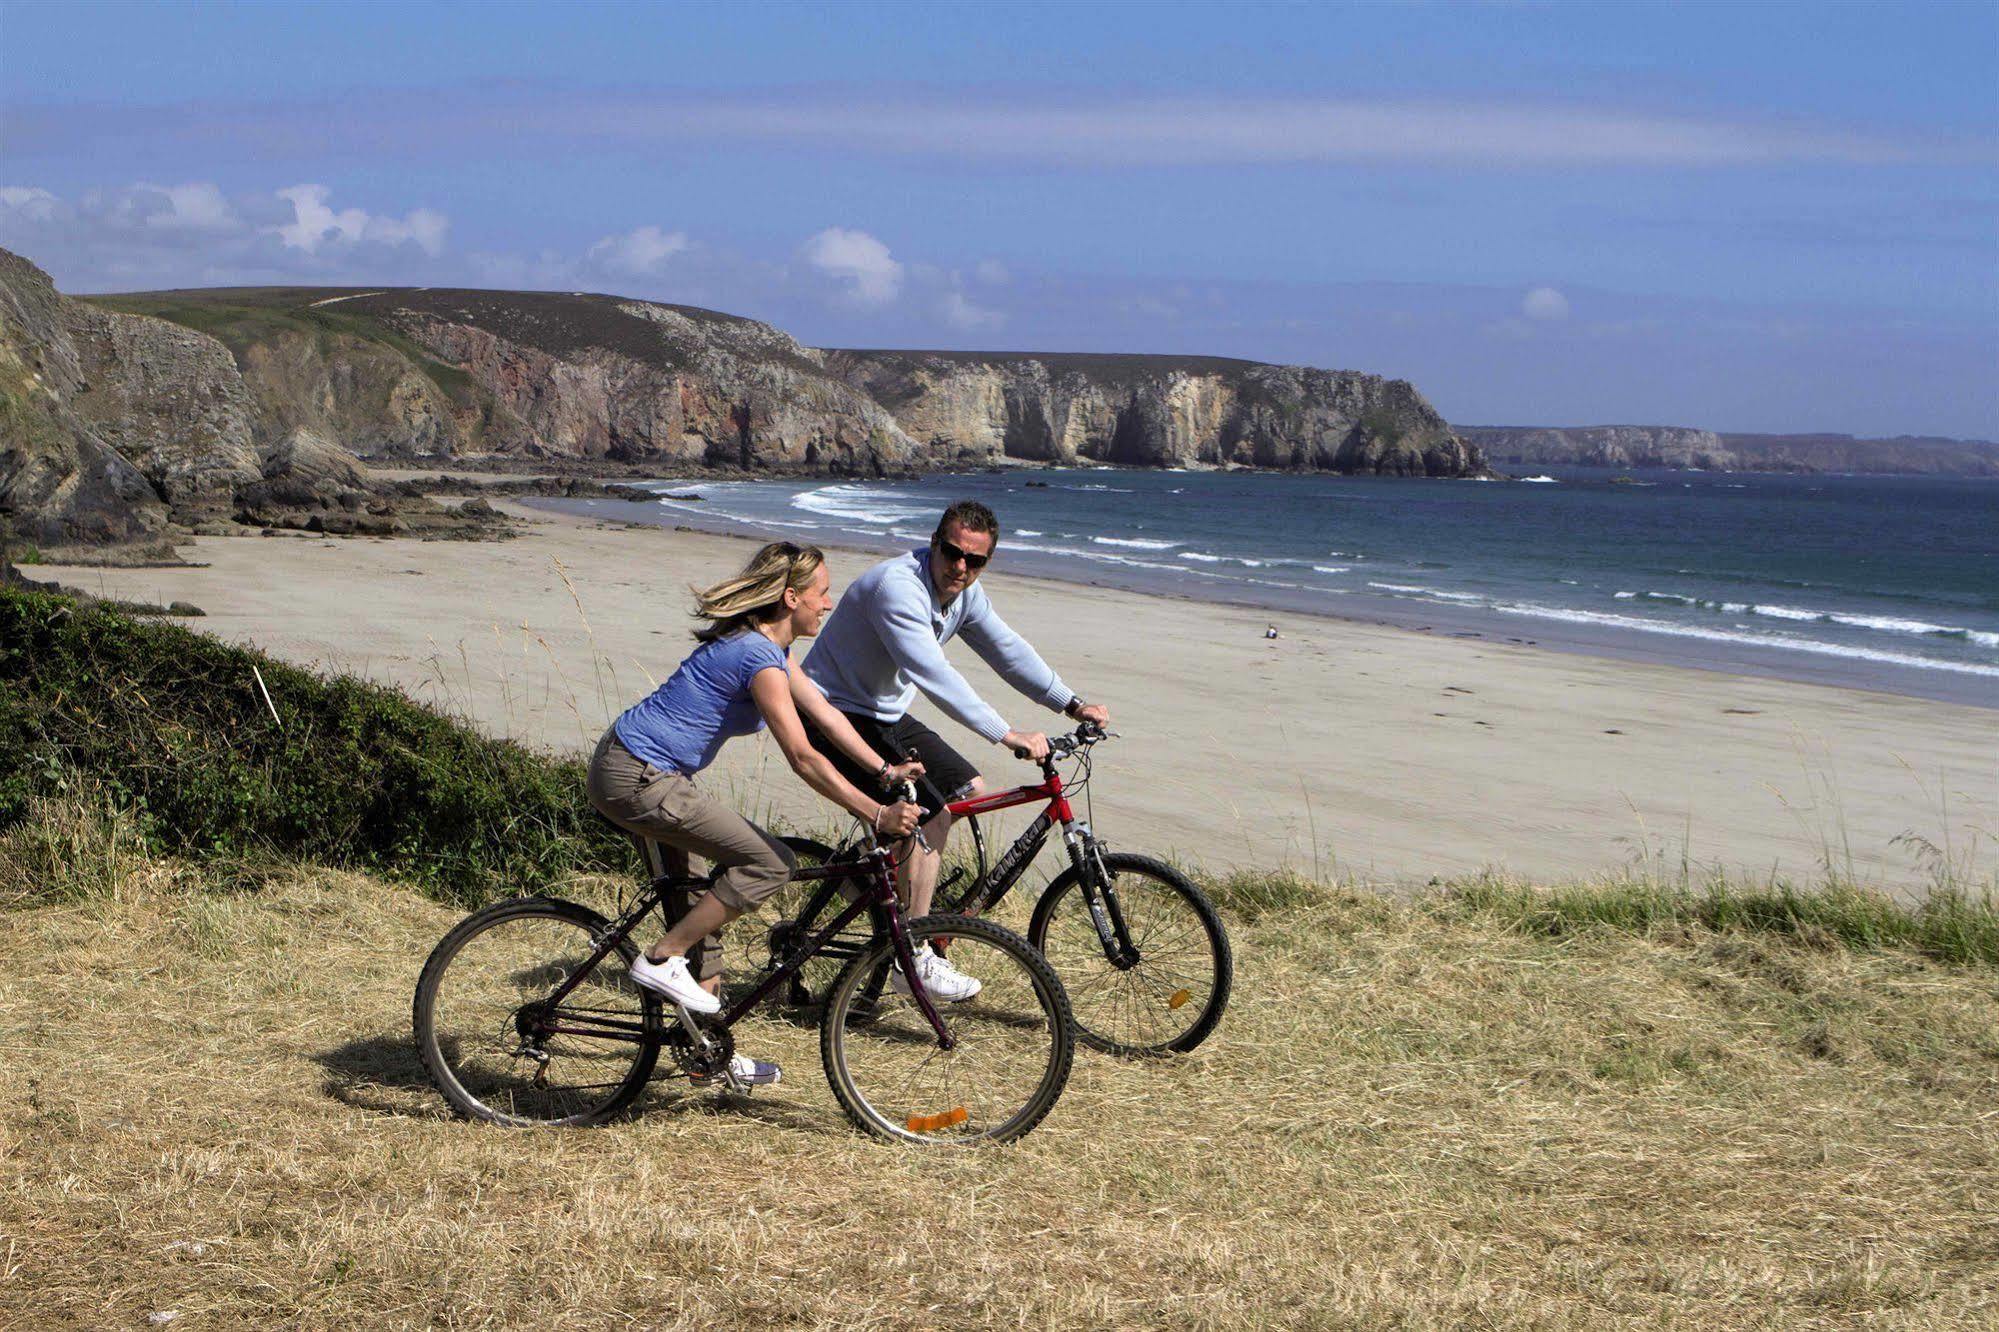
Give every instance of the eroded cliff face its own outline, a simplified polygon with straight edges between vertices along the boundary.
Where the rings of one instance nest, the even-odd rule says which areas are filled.
[[[16,538],[43,545],[142,541],[160,533],[168,523],[168,507],[140,468],[122,455],[102,429],[103,407],[117,391],[100,392],[89,417],[77,408],[91,393],[90,371],[102,365],[98,339],[103,330],[57,293],[46,274],[20,257],[0,249],[0,515]]]
[[[916,445],[876,403],[825,371],[821,357],[769,326],[722,316],[697,317],[674,307],[590,297],[569,299],[586,307],[563,311],[585,327],[509,327],[511,310],[412,308],[371,297],[374,311],[440,359],[463,370],[494,402],[480,451],[761,469],[812,468],[873,475],[922,464]]]
[[[764,323],[699,309],[589,294],[423,289],[331,291],[269,290],[153,294],[119,299],[178,318],[223,325],[256,400],[260,435],[306,427],[368,456],[524,455],[656,464],[865,474],[1011,458],[1052,462],[1086,459],[1146,466],[1205,464],[1453,476],[1480,473],[1483,463],[1407,382],[1354,373],[1199,357],[820,351]]]
[[[446,455],[477,450],[491,424],[478,403],[456,399],[409,356],[389,344],[349,333],[284,330],[245,345],[239,355],[240,370],[254,400],[257,429],[261,438],[280,438],[299,428],[339,442],[359,456],[390,452]],[[524,448],[524,435],[505,442]]]
[[[323,366],[327,381],[317,393],[284,398],[285,411],[276,411],[270,379],[255,394],[225,344],[181,324],[63,297],[33,263],[0,249],[0,528],[0,536],[50,546],[138,543],[231,520],[314,530],[456,532],[473,526],[427,501],[388,494],[371,485],[336,440],[288,420],[293,415],[326,417],[335,431],[353,414],[355,367],[367,362],[317,348],[299,359]]]
[[[1737,459],[1718,434],[1700,429],[1663,426],[1596,426],[1571,428],[1493,427],[1462,427],[1461,434],[1481,446],[1490,457],[1501,463],[1568,463],[1624,467],[1641,466],[1727,470],[1737,466]]]
[[[1228,465],[1426,476],[1478,475],[1484,461],[1408,383],[1357,373],[1206,358],[841,351],[828,354],[828,364],[879,401],[941,463],[1004,458],[1066,463],[1084,460],[1144,466]]]
[[[403,531],[403,516],[352,460],[493,455],[864,475],[1005,459],[1160,466],[1226,465],[1438,476],[1478,475],[1484,460],[1405,382],[1350,372],[1189,357],[818,351],[765,324],[705,310],[589,294],[451,290],[216,289],[68,300],[27,261],[0,250],[0,502],[24,535],[40,541],[121,541],[224,519],[318,530]]]
[[[262,477],[261,464],[252,429],[252,401],[227,350],[212,339],[165,321],[108,311],[80,302],[65,302],[71,334],[79,352],[85,382],[71,401],[78,415],[148,479],[177,521],[192,523],[228,517],[236,488]]]

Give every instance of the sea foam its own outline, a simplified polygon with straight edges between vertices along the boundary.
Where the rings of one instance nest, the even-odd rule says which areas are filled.
[[[837,484],[802,492],[791,499],[792,507],[836,519],[861,522],[886,527],[902,521],[923,517],[931,512],[931,505],[914,503],[919,497],[890,488],[878,488],[855,484]]]
[[[1568,623],[1632,630],[1643,633],[1699,639],[1743,646],[1768,648],[1999,678],[1999,666],[1942,660],[1858,646],[1822,642],[1813,639],[1724,630],[1700,625],[1652,620],[1636,616],[1516,603],[1499,603],[1491,608],[1501,613]]]

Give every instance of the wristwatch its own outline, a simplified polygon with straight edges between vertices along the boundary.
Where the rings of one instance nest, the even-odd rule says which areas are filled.
[[[1064,706],[1063,713],[1073,719],[1079,716],[1082,709],[1090,705],[1080,695],[1076,695]]]

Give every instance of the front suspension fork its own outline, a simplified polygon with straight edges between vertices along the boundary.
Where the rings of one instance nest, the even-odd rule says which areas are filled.
[[[1119,970],[1128,970],[1137,965],[1141,957],[1133,945],[1109,872],[1102,859],[1100,849],[1087,824],[1079,822],[1065,829],[1064,838],[1091,919],[1107,960]]]

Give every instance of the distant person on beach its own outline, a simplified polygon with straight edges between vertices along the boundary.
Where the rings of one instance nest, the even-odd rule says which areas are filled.
[[[881,562],[853,581],[804,664],[804,672],[867,744],[891,757],[914,757],[926,771],[919,788],[924,820],[920,844],[897,867],[907,911],[914,917],[928,913],[953,818],[943,805],[981,793],[985,786],[977,769],[927,726],[906,715],[918,692],[980,737],[1038,761],[1049,753],[1045,732],[1017,729],[979,696],[946,657],[942,645],[958,634],[1013,688],[1031,701],[1075,719],[1108,725],[1108,708],[1083,701],[995,611],[977,580],[993,556],[999,534],[997,518],[984,504],[964,499],[946,509],[928,545]],[[957,972],[943,957],[925,948],[916,959],[926,987],[948,999],[971,997],[980,983]],[[836,731],[814,732],[813,743],[852,781],[869,776]]]
[[[769,728],[793,770],[813,789],[887,837],[906,838],[920,822],[917,804],[884,802],[865,793],[922,774],[920,762],[896,762],[875,751],[789,657],[794,642],[815,635],[832,604],[829,572],[820,549],[781,542],[763,546],[740,574],[697,594],[696,614],[709,622],[694,633],[699,643],[664,684],[618,717],[602,738],[588,767],[588,794],[593,806],[620,827],[644,839],[653,869],[655,843],[705,857],[720,870],[711,887],[668,896],[669,930],[629,970],[633,980],[701,1014],[720,1011],[721,928],[784,885],[796,864],[791,854],[775,837],[697,787],[693,780],[729,738]],[[777,1065],[737,1055],[732,1072],[751,1086],[777,1082]],[[807,740],[801,717],[811,720],[821,745],[830,744],[857,778],[851,780]]]

